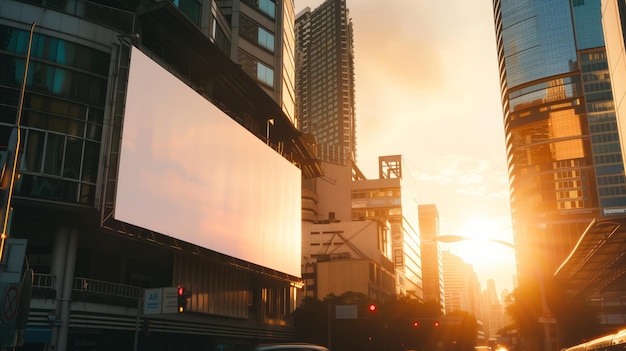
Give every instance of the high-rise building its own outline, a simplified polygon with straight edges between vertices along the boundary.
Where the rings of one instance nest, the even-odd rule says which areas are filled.
[[[443,281],[443,271],[441,253],[438,241],[434,238],[440,234],[439,225],[439,215],[436,205],[432,204],[418,205],[419,226],[421,242],[422,274],[424,301],[434,301],[440,305],[443,313],[445,313],[445,303]]]
[[[601,22],[601,0],[574,1],[564,0],[533,0],[522,2],[510,0],[494,0],[494,12],[501,85],[501,92],[507,148],[514,239],[518,250],[518,266],[520,285],[534,278],[548,279],[568,256],[584,231],[593,219],[625,213],[626,209],[626,184],[624,169]]]
[[[214,11],[212,28],[218,28],[217,23],[220,19],[224,20],[230,30],[230,41],[227,50],[232,60],[240,64],[243,70],[255,80],[281,107],[283,111],[295,125],[295,54],[294,20],[295,16],[294,1],[255,0],[219,0],[211,3],[213,7],[215,2],[221,11]]]
[[[474,315],[478,320],[482,320],[482,312],[480,308],[480,286],[472,265],[465,262],[458,256],[453,254],[449,251],[443,251],[442,256],[446,313],[457,311],[467,311]]]
[[[319,166],[287,114],[227,53],[230,29],[224,15],[209,1],[182,0],[178,1],[27,1],[1,0],[0,5],[0,157],[3,163],[14,149],[19,157],[16,182],[0,207],[13,209],[7,244],[26,241],[25,258],[18,257],[18,273],[24,262],[33,272],[31,303],[25,327],[16,325],[17,303],[3,320],[0,341],[4,349],[10,332],[25,336],[25,349],[47,350],[104,349],[111,350],[148,349],[173,350],[207,348],[250,349],[260,342],[292,341],[295,335],[292,320],[301,281],[301,178],[319,177]],[[273,1],[247,1],[250,8],[264,15]],[[17,271],[9,273],[0,265],[2,282],[22,287],[20,280],[8,281]],[[182,313],[178,313],[176,292],[179,285],[185,290]],[[266,122],[273,121],[271,135],[266,134]],[[9,138],[15,129],[20,131],[21,139]],[[2,195],[8,190],[3,182]]]
[[[296,34],[296,109],[297,126],[300,130],[314,136],[316,140],[317,155],[320,160],[345,165],[347,159],[356,162],[356,140],[355,95],[353,39],[352,26],[345,0],[327,0],[312,11],[307,7],[297,15],[295,28]]]
[[[379,179],[366,179],[361,175],[356,174],[351,186],[351,198],[352,220],[362,220],[369,219],[389,222],[391,226],[391,234],[393,251],[392,255],[396,276],[397,293],[422,300],[424,296],[422,284],[422,264],[420,243],[416,185],[409,172],[403,169],[402,159],[401,155],[379,156]]]
[[[504,306],[499,300],[496,292],[495,281],[491,279],[488,280],[486,289],[482,291],[481,308],[482,312],[481,314],[486,338],[488,339],[497,337],[499,330],[505,326],[504,321],[505,313]]]

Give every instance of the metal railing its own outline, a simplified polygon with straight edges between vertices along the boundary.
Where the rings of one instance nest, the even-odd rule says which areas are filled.
[[[74,279],[73,292],[97,294],[98,295],[118,297],[133,299],[137,299],[143,297],[144,289],[139,287],[91,279],[87,278],[75,277]]]
[[[136,301],[144,296],[144,288],[128,285],[86,278],[80,277],[75,277],[73,283],[72,291],[73,299],[78,300],[108,303],[118,305],[136,305]],[[33,296],[36,298],[53,298],[56,294],[55,285],[56,277],[51,274],[47,274],[35,273],[33,280],[33,288],[34,292]]]
[[[52,290],[54,290],[54,282],[56,277],[54,275],[50,274],[44,274],[36,273],[33,277],[33,289]]]

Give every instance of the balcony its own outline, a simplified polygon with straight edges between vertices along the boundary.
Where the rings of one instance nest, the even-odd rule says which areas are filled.
[[[73,282],[72,291],[72,301],[86,302],[127,307],[137,307],[139,299],[143,297],[144,292],[144,288],[133,286],[109,282],[80,277],[75,277]],[[54,287],[56,278],[54,275],[46,274],[34,274],[32,299],[53,300],[57,298],[57,292]]]

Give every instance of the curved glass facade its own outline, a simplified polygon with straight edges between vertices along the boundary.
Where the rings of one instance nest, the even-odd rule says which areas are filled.
[[[16,184],[16,195],[21,196],[94,206],[103,121],[109,63],[109,54],[59,39],[34,33],[27,79],[27,88],[29,93],[25,96],[21,122],[23,132],[22,141],[23,154],[20,167],[20,179]],[[0,25],[0,68],[0,140],[8,140],[8,136],[16,123],[17,109],[30,32]]]
[[[608,208],[626,208],[626,202],[622,160],[602,32],[600,1],[536,0],[527,1],[495,0],[494,5],[498,42],[511,193],[511,205],[515,240],[519,247],[520,276],[532,274],[538,263],[546,277],[550,277],[568,255],[590,221],[604,214]]]
[[[557,0],[549,0],[545,1],[502,1],[502,35],[504,47],[508,86],[514,87],[550,76],[570,72],[576,69],[572,66],[577,60],[569,1]]]

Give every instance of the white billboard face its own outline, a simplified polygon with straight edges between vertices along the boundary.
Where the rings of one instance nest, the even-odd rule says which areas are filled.
[[[295,276],[300,276],[301,226],[301,174],[299,169],[278,154],[219,109],[133,46],[131,59],[116,198],[115,219],[160,233],[224,254]]]

